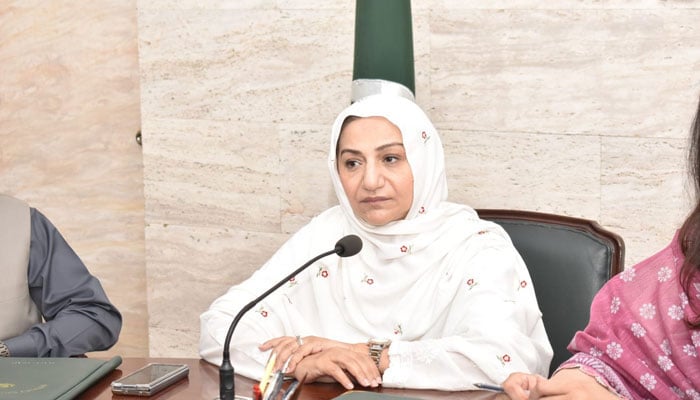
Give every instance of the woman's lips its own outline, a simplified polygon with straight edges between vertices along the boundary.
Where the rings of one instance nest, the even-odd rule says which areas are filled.
[[[364,199],[363,198],[362,203],[374,204],[389,200],[389,198],[383,197],[369,197]]]

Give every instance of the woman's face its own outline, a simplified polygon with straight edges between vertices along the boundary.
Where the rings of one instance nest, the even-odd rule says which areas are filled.
[[[356,216],[371,225],[379,226],[405,218],[413,202],[413,178],[411,169],[407,159],[400,129],[383,117],[355,118],[346,124],[341,132],[338,144],[337,167],[341,183]]]

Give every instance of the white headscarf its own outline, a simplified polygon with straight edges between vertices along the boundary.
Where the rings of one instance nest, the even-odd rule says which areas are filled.
[[[358,232],[364,241],[368,241],[377,246],[380,258],[390,259],[402,256],[407,252],[401,250],[401,246],[410,246],[413,252],[422,250],[429,246],[434,246],[438,240],[446,240],[454,245],[455,241],[444,237],[448,230],[453,228],[449,222],[450,218],[461,212],[467,212],[477,221],[476,213],[469,207],[446,202],[448,191],[442,142],[436,130],[423,110],[413,102],[403,97],[380,94],[366,97],[348,107],[337,116],[332,128],[328,164],[335,191],[342,209],[354,230]],[[398,127],[403,137],[403,143],[414,180],[413,194],[413,203],[405,219],[378,226],[370,225],[355,215],[341,183],[336,164],[336,150],[343,122],[350,116],[363,117],[379,116],[385,118]]]

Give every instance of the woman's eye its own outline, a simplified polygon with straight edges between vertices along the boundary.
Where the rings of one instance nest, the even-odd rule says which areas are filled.
[[[356,160],[348,160],[344,162],[344,164],[346,167],[347,168],[351,168],[355,167],[360,163]]]
[[[390,155],[385,157],[385,161],[389,163],[394,163],[398,161],[400,159],[396,156]]]

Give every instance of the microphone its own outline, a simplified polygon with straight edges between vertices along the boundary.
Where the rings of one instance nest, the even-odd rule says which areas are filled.
[[[313,258],[284,278],[261,295],[243,307],[235,317],[230,325],[225,339],[223,351],[223,359],[219,370],[220,380],[220,400],[234,400],[235,394],[234,369],[230,361],[230,353],[229,349],[233,331],[244,314],[251,309],[258,303],[303,270],[318,260],[331,254],[336,254],[341,257],[349,257],[359,253],[362,248],[362,241],[357,235],[347,235],[336,242],[334,249],[323,253]]]

